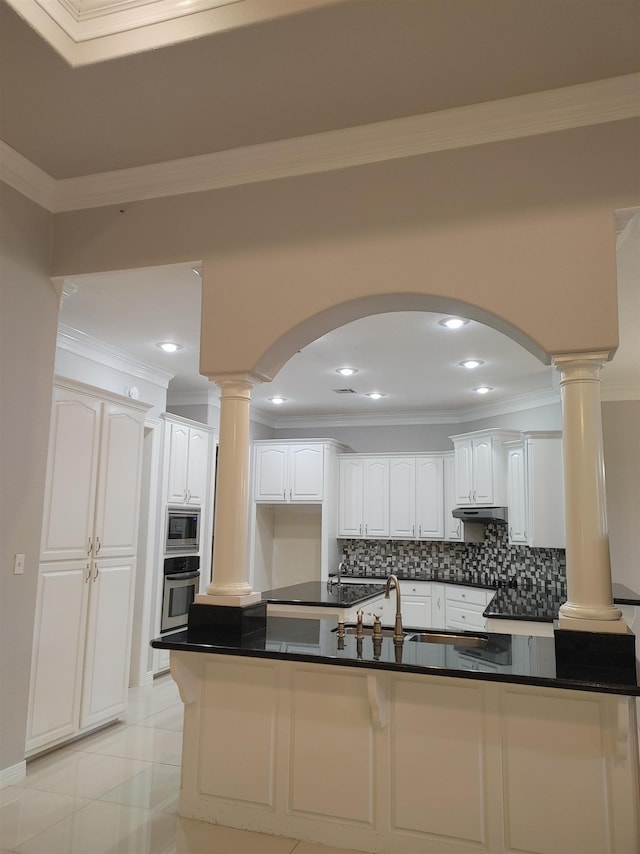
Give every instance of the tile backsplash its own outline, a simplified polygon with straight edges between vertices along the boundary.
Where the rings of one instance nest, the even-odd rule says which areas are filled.
[[[566,595],[565,553],[563,549],[544,549],[509,545],[506,525],[486,525],[484,543],[458,543],[437,541],[387,540],[340,540],[345,574],[357,577],[368,576],[385,577],[393,571],[399,578],[418,580],[451,580],[483,584],[493,587],[510,586],[551,591],[560,595]]]

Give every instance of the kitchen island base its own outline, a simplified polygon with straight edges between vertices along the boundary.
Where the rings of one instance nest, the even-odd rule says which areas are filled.
[[[377,854],[458,854],[470,852],[543,852],[547,854],[638,854],[640,848],[637,738],[633,698],[590,691],[574,691],[528,685],[282,660],[171,650],[171,670],[185,704],[180,816]]]

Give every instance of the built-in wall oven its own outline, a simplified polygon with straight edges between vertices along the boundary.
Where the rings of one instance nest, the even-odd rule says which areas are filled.
[[[165,553],[180,552],[198,552],[199,548],[201,511],[199,507],[188,508],[180,507],[168,507],[166,521]]]
[[[187,624],[189,607],[199,589],[200,567],[200,557],[196,555],[184,555],[164,558],[164,578],[160,632],[162,634],[184,628]]]

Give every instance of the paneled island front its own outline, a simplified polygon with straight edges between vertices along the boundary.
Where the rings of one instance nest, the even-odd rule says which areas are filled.
[[[577,654],[587,641],[579,631],[552,637],[462,632],[406,632],[400,640],[388,631],[379,639],[348,625],[339,632],[336,618],[310,619],[268,616],[264,627],[243,636],[212,634],[205,620],[193,619],[188,630],[152,642],[152,646],[171,650],[171,670],[185,706],[180,815],[205,821],[379,854],[450,854],[524,851],[545,854],[637,854],[640,850],[639,762],[634,698],[640,695],[632,647],[625,640],[620,669]]]

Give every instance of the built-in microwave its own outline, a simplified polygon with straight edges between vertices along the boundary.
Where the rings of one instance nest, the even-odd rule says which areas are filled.
[[[200,508],[189,508],[167,507],[165,553],[186,552],[197,552],[199,548],[200,524]]]

